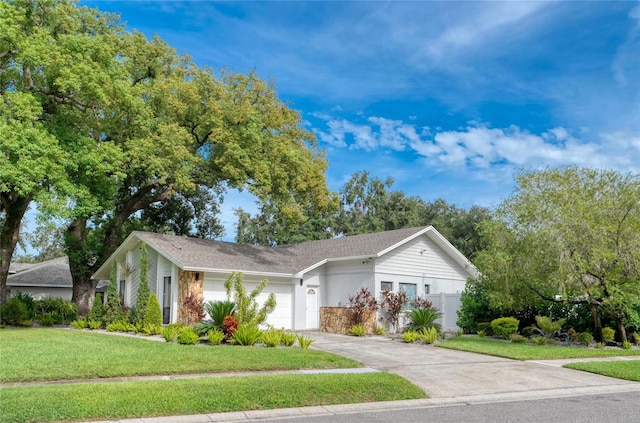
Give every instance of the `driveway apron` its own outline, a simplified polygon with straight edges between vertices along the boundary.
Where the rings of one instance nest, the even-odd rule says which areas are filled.
[[[356,360],[368,367],[402,376],[421,388],[432,398],[471,397],[481,395],[534,392],[554,390],[558,392],[591,387],[601,391],[626,389],[624,385],[639,385],[636,383],[565,368],[553,361],[520,361],[417,344],[408,344],[385,337],[359,337],[315,332],[310,334],[315,340],[311,347],[316,349],[334,353]]]

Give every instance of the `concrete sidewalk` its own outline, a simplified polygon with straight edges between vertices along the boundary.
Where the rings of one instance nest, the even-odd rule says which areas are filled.
[[[568,362],[591,361],[596,359],[519,361],[416,344],[407,344],[384,337],[355,337],[315,332],[306,333],[315,340],[311,348],[334,353],[357,360],[368,368],[398,374],[420,387],[429,395],[430,399],[310,407],[270,410],[120,420],[119,423],[168,423],[241,422],[282,419],[309,416],[337,416],[351,413],[478,404],[628,392],[637,392],[640,400],[640,383],[616,379],[560,367]],[[608,361],[640,359],[636,357],[607,358]]]

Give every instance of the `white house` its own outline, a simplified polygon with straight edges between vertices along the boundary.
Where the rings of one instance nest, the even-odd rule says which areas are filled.
[[[319,307],[346,305],[349,296],[366,286],[377,298],[384,289],[407,291],[410,296],[459,293],[463,290],[467,279],[478,275],[476,268],[432,226],[426,226],[273,247],[258,246],[143,232],[133,232],[92,277],[106,280],[115,261],[118,265],[119,292],[128,306],[135,304],[140,281],[139,262],[142,241],[146,244],[149,261],[148,281],[151,292],[155,292],[163,308],[165,323],[184,321],[186,314],[184,303],[186,297],[202,298],[206,301],[227,299],[223,284],[232,271],[242,271],[247,289],[252,289],[261,279],[268,278],[268,284],[262,294],[263,301],[270,292],[276,293],[277,308],[269,317],[267,323],[288,329],[317,329],[319,325]]]

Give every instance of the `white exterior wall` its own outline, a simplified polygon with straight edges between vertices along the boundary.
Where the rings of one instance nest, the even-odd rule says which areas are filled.
[[[149,263],[148,276],[148,281],[150,292],[155,293],[157,292],[157,286],[158,264],[158,255],[156,251],[147,247],[148,259]]]
[[[276,309],[267,318],[266,324],[278,328],[293,329],[294,285],[290,278],[269,277],[267,285],[257,299],[260,305],[264,304],[269,294],[274,293],[276,297]],[[211,301],[226,300],[227,298],[224,282],[228,278],[229,274],[205,272],[204,275],[204,302]],[[244,275],[243,284],[248,293],[255,289],[256,287],[263,278],[251,275]]]
[[[126,284],[128,289],[129,296],[128,297],[128,303],[132,306],[136,305],[140,281],[140,270],[141,266],[140,259],[140,255],[141,251],[139,247],[133,249],[130,253],[130,259],[133,266],[134,270],[131,275],[126,279],[128,279]]]
[[[46,287],[24,286],[15,286],[9,285],[8,288],[10,291],[11,296],[13,296],[18,292],[31,295],[35,300],[40,300],[47,297],[61,298],[65,300],[71,300],[72,296],[72,287]]]
[[[438,246],[426,236],[421,236],[389,252],[376,260],[375,268],[376,296],[380,294],[382,281],[394,282],[393,290],[397,291],[400,283],[409,283],[416,284],[417,295],[424,295],[424,284],[430,285],[430,294],[449,293],[460,293],[464,288],[469,275],[466,270],[448,255]]]
[[[321,302],[321,306],[325,306],[334,307],[347,305],[349,296],[356,294],[362,288],[368,288],[373,294],[375,291],[374,264],[375,260],[363,259],[330,262],[324,265],[326,274],[326,281],[325,286],[321,293],[324,300]]]

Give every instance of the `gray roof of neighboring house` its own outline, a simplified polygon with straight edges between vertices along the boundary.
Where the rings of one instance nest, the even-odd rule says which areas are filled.
[[[7,279],[7,285],[15,287],[54,287],[71,288],[73,285],[71,272],[70,271],[68,258],[66,256],[38,263],[11,263],[11,270],[15,270],[16,274],[10,274]],[[103,291],[106,284],[101,282],[97,286],[98,291]]]
[[[38,263],[29,264],[22,270],[17,270],[17,273],[8,276],[7,283],[8,286],[15,286],[72,287],[72,279],[67,256],[54,259]],[[16,266],[19,268],[23,266]]]

